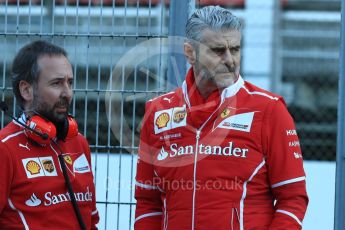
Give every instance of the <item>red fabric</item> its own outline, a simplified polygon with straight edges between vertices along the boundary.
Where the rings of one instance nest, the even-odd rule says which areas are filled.
[[[195,83],[194,74],[192,67],[188,72],[186,78],[186,82],[188,89],[188,95],[190,99],[190,102],[192,107],[190,111],[191,115],[194,119],[192,120],[193,124],[194,127],[199,128],[205,120],[208,117],[214,112],[219,104],[220,100],[220,95],[219,90],[216,90],[211,93],[208,98],[204,98],[200,93]]]
[[[57,155],[58,149],[54,144],[44,146],[40,146],[28,140],[20,126],[12,122],[0,131],[0,161],[3,165],[0,169],[1,180],[0,181],[0,223],[1,229],[33,229],[37,230],[80,229],[71,203],[69,197]],[[87,229],[97,229],[96,225],[100,219],[96,208],[96,199],[95,190],[91,168],[91,160],[90,151],[86,139],[80,134],[75,137],[59,144],[65,155],[66,164],[77,201],[84,221]]]
[[[197,107],[204,102],[197,92],[191,92],[192,81],[189,74],[183,87],[149,101],[146,105],[146,110],[141,133],[137,168],[135,196],[137,200],[135,230],[170,229],[208,229],[263,229],[300,229],[308,203],[302,155],[295,126],[282,98],[248,83],[239,78],[235,84],[225,90],[221,101],[218,95],[206,101],[218,101],[215,112],[211,112],[215,105]],[[191,108],[187,107],[190,100]]]

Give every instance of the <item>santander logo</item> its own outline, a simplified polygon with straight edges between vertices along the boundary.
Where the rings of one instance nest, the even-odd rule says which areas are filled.
[[[165,151],[164,147],[163,146],[160,152],[159,152],[157,156],[157,160],[161,161],[162,160],[166,159],[168,157],[169,153]]]
[[[41,200],[33,193],[30,198],[31,199],[28,199],[25,203],[26,205],[31,207],[35,207],[41,204]]]
[[[27,206],[34,207],[38,206],[42,204],[45,206],[49,206],[58,204],[64,202],[70,202],[71,200],[70,194],[67,192],[65,193],[55,194],[51,192],[45,192],[43,202],[33,193],[31,196],[25,203]],[[76,192],[75,191],[74,196],[77,202],[92,202],[93,193],[90,191],[89,186],[87,186],[86,191]]]
[[[164,147],[163,146],[157,155],[157,159],[158,161],[162,161],[169,157],[173,158],[179,156],[194,154],[196,153],[206,155],[213,155],[229,157],[246,158],[249,151],[249,149],[247,148],[243,148],[237,147],[231,140],[227,145],[223,146],[215,145],[216,146],[200,144],[198,146],[192,145],[180,146],[176,143],[172,143],[169,147],[169,152],[164,149]]]

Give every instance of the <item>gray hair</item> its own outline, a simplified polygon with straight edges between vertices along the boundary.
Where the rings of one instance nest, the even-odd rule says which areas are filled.
[[[195,11],[187,21],[186,28],[186,36],[189,41],[193,43],[193,41],[200,42],[202,38],[202,30],[209,29],[213,31],[230,30],[236,30],[241,31],[242,27],[242,24],[239,18],[232,14],[230,11],[219,6],[207,6],[202,8]]]

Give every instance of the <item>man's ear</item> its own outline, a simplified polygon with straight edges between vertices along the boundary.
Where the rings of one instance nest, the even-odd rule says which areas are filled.
[[[25,101],[30,102],[33,100],[33,88],[32,84],[28,83],[27,81],[21,80],[19,83],[19,90],[22,97]]]
[[[190,43],[186,42],[184,44],[184,53],[189,64],[194,65],[196,61],[196,52],[194,48]]]

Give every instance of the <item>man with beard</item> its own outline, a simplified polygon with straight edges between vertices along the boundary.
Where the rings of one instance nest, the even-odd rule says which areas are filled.
[[[137,200],[135,226],[135,230],[148,229],[261,229],[301,229],[308,202],[302,156],[294,123],[281,96],[272,93],[259,88],[243,80],[240,74],[241,50],[241,21],[229,11],[217,6],[207,6],[194,12],[187,22],[184,53],[191,66],[181,87],[175,90],[147,102],[141,133],[138,157],[135,196]]]
[[[70,104],[73,97],[72,85],[73,81],[73,74],[71,65],[67,58],[67,54],[64,49],[44,41],[35,41],[23,47],[16,56],[12,65],[12,81],[13,91],[17,102],[22,111],[21,116],[10,123],[0,131],[0,161],[2,165],[0,169],[0,228],[11,229],[95,229],[99,219],[96,207],[95,187],[93,181],[90,150],[87,141],[78,131],[76,122],[72,116],[68,114]],[[22,125],[24,124],[37,131],[36,133]],[[67,180],[70,180],[71,187],[67,188]],[[73,205],[71,200],[76,200]],[[62,170],[65,169],[65,176]]]

